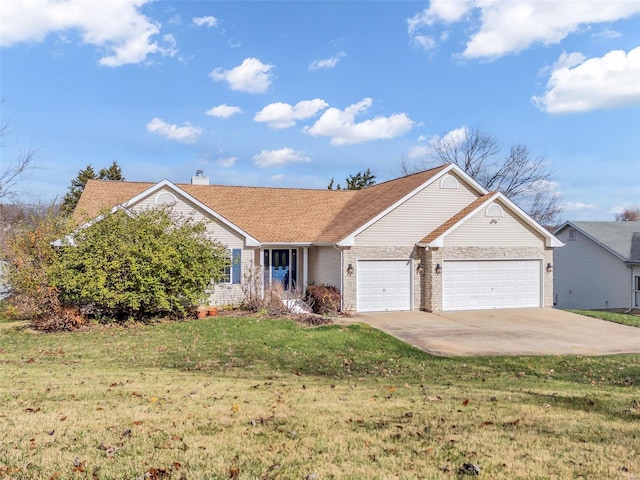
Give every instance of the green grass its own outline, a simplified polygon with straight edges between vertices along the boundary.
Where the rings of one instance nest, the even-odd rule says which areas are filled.
[[[640,327],[640,315],[628,314],[595,310],[570,310],[571,312],[583,315],[629,326]]]
[[[306,329],[291,321],[218,317],[209,319],[122,328],[96,328],[84,332],[45,334],[32,332],[22,324],[0,321],[0,474],[0,478],[152,478],[197,479],[220,478],[305,478],[313,473],[319,478],[455,478],[462,463],[479,464],[482,477],[495,479],[590,478],[632,478],[640,475],[640,355],[600,357],[491,357],[451,358],[433,357],[365,325],[332,325]]]

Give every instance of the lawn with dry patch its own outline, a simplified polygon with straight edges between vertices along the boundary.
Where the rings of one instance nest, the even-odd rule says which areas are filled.
[[[0,478],[48,479],[85,478],[108,479],[200,479],[457,478],[475,465],[484,479],[579,478],[640,479],[640,356],[570,357],[439,358],[428,355],[365,325],[336,325],[308,328],[290,321],[243,318],[212,318],[125,328],[99,328],[77,333],[44,334],[5,325],[0,333]]]

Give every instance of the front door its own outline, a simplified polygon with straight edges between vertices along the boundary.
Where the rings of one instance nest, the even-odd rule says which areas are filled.
[[[634,278],[634,284],[635,292],[634,290],[635,303],[635,307],[640,307],[640,275],[636,275]]]
[[[284,290],[295,289],[297,280],[297,249],[266,249],[264,252],[265,284],[281,283]]]

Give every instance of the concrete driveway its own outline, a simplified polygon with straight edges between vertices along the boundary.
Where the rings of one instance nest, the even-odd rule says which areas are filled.
[[[355,319],[379,329],[432,354],[446,356],[513,355],[603,355],[629,353],[640,353],[640,328],[621,325],[554,309],[510,309],[455,312],[445,312],[436,314],[424,312],[389,312],[358,314]]]

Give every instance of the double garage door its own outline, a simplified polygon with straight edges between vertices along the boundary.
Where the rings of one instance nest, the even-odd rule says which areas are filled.
[[[444,261],[442,267],[443,311],[487,309],[538,307],[542,305],[541,260],[508,260],[468,261]],[[357,263],[357,312],[394,311],[411,310],[412,273],[410,260],[364,260]]]
[[[443,306],[444,311],[487,309],[541,307],[541,260],[496,260],[494,261],[445,261],[442,266]]]

